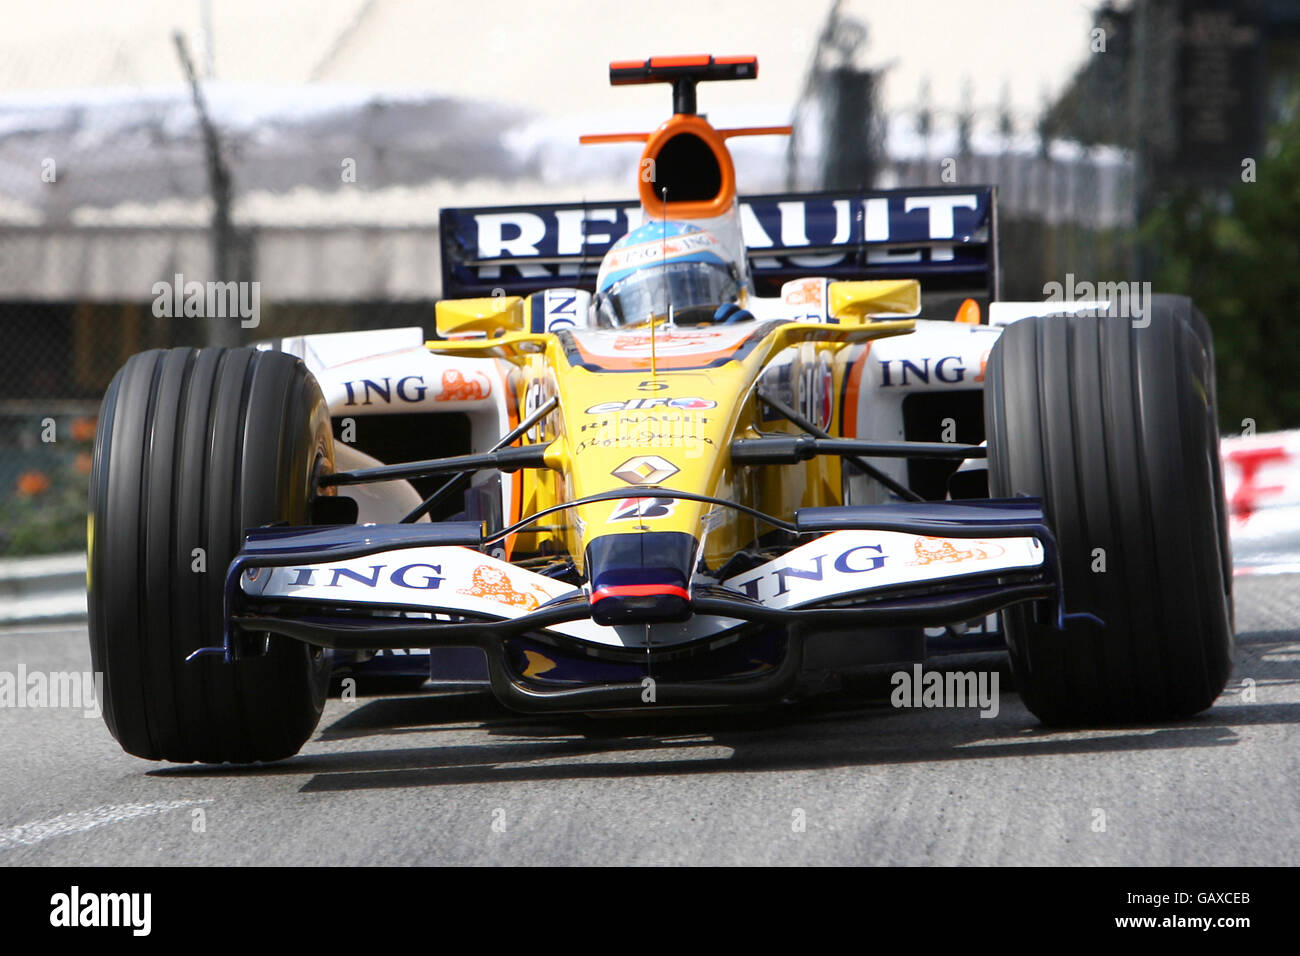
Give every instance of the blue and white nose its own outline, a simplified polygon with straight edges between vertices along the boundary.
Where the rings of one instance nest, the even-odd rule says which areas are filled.
[[[684,621],[691,616],[690,584],[700,544],[693,535],[682,532],[645,532],[639,533],[602,535],[591,540],[586,548],[586,567],[591,589],[592,618],[598,624],[606,626],[628,624]]]

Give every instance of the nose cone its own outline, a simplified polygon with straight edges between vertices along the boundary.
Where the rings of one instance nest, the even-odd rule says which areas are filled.
[[[683,532],[650,532],[604,535],[590,539],[586,551],[586,565],[591,586],[592,617],[596,624],[606,625],[685,621],[690,615],[690,584],[700,545],[693,535]]]
[[[735,542],[736,513],[724,504],[738,498],[729,451],[741,415],[752,415],[752,402],[746,398],[763,366],[766,323],[741,323],[708,328],[577,330],[558,336],[552,360],[562,364],[554,380],[562,409],[557,499],[590,502],[574,506],[563,530],[565,547],[590,587],[593,618],[600,624],[681,621],[691,616],[690,585],[706,527],[710,562]]]

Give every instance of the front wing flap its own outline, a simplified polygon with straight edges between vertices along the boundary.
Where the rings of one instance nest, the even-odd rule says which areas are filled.
[[[489,647],[507,635],[538,633],[587,645],[619,649],[669,648],[716,637],[751,623],[842,626],[945,625],[1029,599],[1055,601],[1058,622],[1064,615],[1054,540],[1035,499],[1002,502],[930,503],[917,510],[902,506],[814,509],[800,515],[800,526],[827,531],[756,567],[722,581],[698,577],[692,588],[692,615],[683,622],[602,626],[592,621],[588,589],[508,563],[478,550],[482,528],[472,523],[255,528],[227,572],[226,642],[220,650],[229,658],[240,656],[239,631],[274,632],[330,647],[369,649],[471,645]]]

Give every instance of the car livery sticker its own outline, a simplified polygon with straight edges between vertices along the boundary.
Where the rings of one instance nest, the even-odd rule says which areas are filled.
[[[916,535],[900,532],[838,531],[817,539],[759,567],[727,580],[724,584],[767,606],[783,608],[794,607],[848,594],[890,586],[1006,570],[1031,569],[1043,565],[1044,550],[1036,538],[952,539]]]

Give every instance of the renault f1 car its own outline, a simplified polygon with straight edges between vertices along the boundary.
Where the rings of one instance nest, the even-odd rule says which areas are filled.
[[[445,299],[435,305],[436,338],[417,328],[294,337],[250,348],[158,350],[133,356],[112,381],[103,403],[93,461],[89,530],[89,633],[108,726],[126,750],[143,758],[208,762],[273,760],[295,754],[317,726],[332,670],[398,669],[452,684],[480,683],[517,711],[578,713],[779,702],[839,672],[914,662],[994,636],[1008,647],[1020,695],[1043,722],[1073,724],[1175,718],[1207,708],[1226,683],[1232,652],[1230,573],[1216,425],[1213,347],[1205,322],[1187,298],[1156,296],[1136,320],[1104,301],[1069,305],[999,302],[995,189],[972,186],[737,198],[728,138],[788,132],[788,128],[715,129],[695,108],[699,82],[755,78],[755,58],[701,56],[612,63],[612,84],[670,83],[674,114],[655,131],[583,137],[586,142],[641,144],[637,202],[443,210],[440,221]]]

